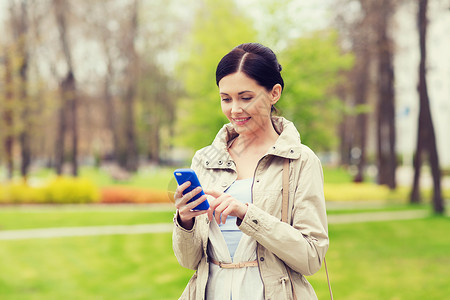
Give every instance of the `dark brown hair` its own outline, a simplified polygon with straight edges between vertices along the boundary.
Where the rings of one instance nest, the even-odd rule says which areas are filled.
[[[245,43],[236,47],[223,57],[219,63],[216,70],[216,84],[218,85],[220,80],[224,77],[239,71],[241,71],[264,87],[270,92],[275,84],[280,84],[283,90],[284,86],[284,82],[280,72],[282,68],[278,61],[274,52],[269,48],[257,43]]]

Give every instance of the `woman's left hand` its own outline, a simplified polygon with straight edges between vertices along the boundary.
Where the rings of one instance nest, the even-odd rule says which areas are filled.
[[[208,217],[210,221],[215,217],[217,224],[223,223],[225,224],[227,216],[234,216],[242,220],[245,216],[248,206],[235,199],[235,198],[226,193],[220,192],[213,190],[204,190],[205,194],[210,195],[216,199],[209,201],[210,207],[208,211]],[[214,211],[215,213],[213,217]]]

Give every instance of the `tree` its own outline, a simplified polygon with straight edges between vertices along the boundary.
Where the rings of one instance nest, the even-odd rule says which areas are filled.
[[[428,0],[419,0],[418,7],[418,17],[419,43],[420,51],[419,78],[418,89],[420,105],[418,125],[418,134],[416,151],[414,159],[414,180],[410,199],[411,203],[416,203],[420,202],[419,184],[420,174],[423,159],[423,155],[427,153],[431,167],[433,180],[433,206],[435,213],[443,214],[444,210],[444,205],[441,190],[441,175],[439,165],[439,160],[437,150],[435,133],[430,108],[426,79],[426,60],[427,50],[426,46],[427,28],[427,14]]]
[[[334,147],[337,142],[335,129],[339,120],[339,113],[342,107],[341,102],[334,93],[334,89],[340,79],[339,75],[341,71],[349,69],[353,62],[353,56],[346,54],[342,54],[338,41],[336,32],[330,31],[320,31],[293,41],[279,54],[279,61],[283,67],[282,74],[285,84],[285,89],[282,94],[282,98],[277,104],[281,111],[282,115],[291,120],[298,126],[302,138],[302,142],[315,149],[329,151]]]
[[[14,166],[13,155],[14,135],[13,100],[14,102],[13,89],[13,68],[11,60],[12,53],[5,48],[3,60],[4,66],[4,107],[2,111],[2,118],[4,131],[3,136],[3,145],[5,154],[5,158],[7,167],[7,176],[10,180],[13,176]]]
[[[136,129],[135,118],[135,102],[137,93],[138,67],[138,55],[136,51],[135,42],[138,32],[138,0],[134,0],[130,6],[130,17],[127,32],[123,32],[124,44],[123,42],[122,55],[126,61],[125,76],[125,89],[123,97],[124,111],[124,144],[121,145],[121,153],[122,157],[121,161],[121,165],[129,171],[137,171],[139,160]]]
[[[357,167],[357,172],[354,178],[354,182],[360,182],[364,180],[364,171],[367,158],[367,136],[370,136],[367,125],[370,117],[374,117],[376,121],[376,162],[378,170],[378,183],[387,185],[393,190],[396,186],[395,174],[396,170],[395,135],[395,105],[393,56],[394,52],[393,41],[389,34],[392,24],[392,17],[397,6],[402,1],[396,0],[377,0],[355,1],[343,0],[337,2],[335,8],[338,12],[337,19],[338,28],[344,37],[343,41],[350,46],[356,57],[355,67],[348,75],[350,87],[346,89],[349,96],[347,111],[351,111],[350,118],[345,118],[341,132],[344,139],[341,148],[352,152],[353,162]],[[375,98],[375,103],[371,103],[371,98]]]
[[[192,30],[185,47],[185,55],[178,66],[178,76],[183,83],[186,95],[180,100],[177,133],[178,141],[181,145],[196,149],[210,144],[217,132],[227,121],[220,109],[220,99],[215,80],[215,70],[220,59],[234,47],[242,43],[251,42],[255,40],[256,33],[242,12],[238,10],[232,0],[205,0],[198,9],[195,16]]]
[[[19,136],[19,140],[21,151],[21,174],[26,182],[31,159],[30,130],[31,126],[30,121],[30,107],[28,93],[28,67],[29,63],[28,36],[28,16],[27,12],[28,2],[24,0],[20,4],[20,8],[15,7],[14,2],[11,3],[11,20],[14,39],[20,61],[19,66],[19,76],[20,78],[18,99],[21,105],[20,120],[22,127]]]
[[[395,148],[396,137],[395,136],[395,106],[394,83],[393,52],[393,42],[388,33],[391,17],[394,11],[395,7],[394,1],[390,0],[376,1],[376,8],[378,19],[377,24],[377,64],[377,90],[378,94],[377,109],[377,152],[378,174],[378,183],[388,185],[390,189],[396,189],[396,179],[395,175],[396,171],[397,163]]]
[[[74,74],[72,57],[67,30],[67,16],[68,9],[66,0],[53,0],[56,22],[60,37],[60,42],[63,52],[67,68],[67,72],[60,84],[61,100],[59,111],[59,124],[56,145],[56,171],[58,175],[62,175],[62,170],[64,159],[65,150],[64,145],[66,137],[66,130],[68,126],[71,131],[71,146],[72,146],[70,154],[72,163],[72,174],[77,177],[78,173],[78,132],[77,117],[78,103],[76,83]]]

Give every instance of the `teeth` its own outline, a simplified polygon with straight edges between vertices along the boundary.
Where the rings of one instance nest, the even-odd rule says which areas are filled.
[[[249,118],[245,118],[241,119],[235,119],[236,122],[242,122],[247,120]]]

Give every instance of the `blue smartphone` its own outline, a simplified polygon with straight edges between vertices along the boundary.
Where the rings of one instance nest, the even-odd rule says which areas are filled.
[[[174,171],[174,175],[177,181],[178,185],[182,185],[185,182],[190,181],[191,185],[184,190],[183,195],[190,192],[196,188],[201,186],[197,176],[194,170],[190,169],[177,169]],[[206,200],[200,204],[193,209],[194,210],[206,210],[209,208],[209,204],[207,200]],[[189,203],[196,200],[202,196],[203,195],[205,195],[203,189],[202,190],[202,191],[195,196],[190,200],[187,202]]]

